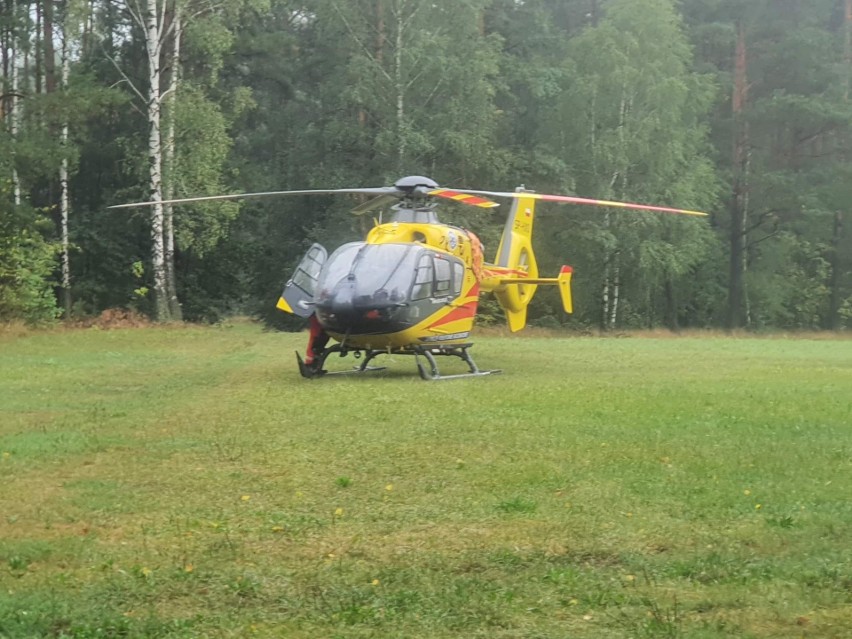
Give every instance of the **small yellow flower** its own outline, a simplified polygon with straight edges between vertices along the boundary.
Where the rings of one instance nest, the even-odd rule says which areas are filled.
[[[284,531],[284,527],[279,525],[277,526],[273,526],[271,530],[274,532],[279,533]]]
[[[142,567],[140,571],[140,573],[143,577],[147,578],[152,574],[152,570],[147,567]]]
[[[185,573],[189,573],[193,572],[194,568],[193,564],[189,563],[191,564],[187,564],[184,568]]]
[[[755,504],[755,510],[759,510],[763,507],[762,506],[761,504]]]
[[[635,581],[636,578],[635,575],[629,574],[624,577],[626,581],[631,582]]]
[[[242,495],[240,499],[245,502],[249,501],[251,498],[251,496],[246,494],[247,495]]]
[[[578,605],[579,603],[580,602],[576,599],[572,599],[569,601],[569,605],[574,606]]]
[[[393,490],[393,484],[390,484],[390,483],[385,486],[385,490],[390,492],[391,491]]]
[[[342,517],[344,514],[344,509],[339,507],[334,511],[334,516],[337,517]]]
[[[378,579],[373,579],[371,583],[372,586],[376,586],[380,585],[380,580]]]
[[[745,489],[743,492],[743,493],[745,496],[749,496],[751,493],[752,492],[748,489]]]

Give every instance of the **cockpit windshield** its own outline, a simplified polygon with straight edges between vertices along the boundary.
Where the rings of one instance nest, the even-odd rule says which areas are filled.
[[[367,245],[363,242],[353,242],[342,245],[335,250],[325,263],[319,275],[317,289],[318,293],[317,298],[321,299],[328,296],[338,283],[349,275],[354,261],[357,256],[360,249]]]
[[[393,305],[405,302],[410,292],[418,258],[425,251],[423,247],[413,244],[368,244],[361,242],[354,242],[342,246],[333,253],[325,264],[319,277],[317,302],[321,303],[334,295],[335,290],[345,281],[350,286],[353,302],[360,304]]]

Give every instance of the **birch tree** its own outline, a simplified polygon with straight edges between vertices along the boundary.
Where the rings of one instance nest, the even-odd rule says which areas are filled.
[[[16,161],[16,148],[20,124],[21,84],[20,78],[21,20],[17,4],[13,4],[10,31],[10,52],[9,56],[10,74],[9,124],[11,177],[14,205],[21,205],[21,186]]]
[[[148,200],[153,203],[150,207],[151,257],[155,317],[160,321],[169,321],[171,317],[168,298],[165,239],[164,231],[165,225],[163,203],[163,185],[162,181],[163,159],[161,124],[162,103],[164,96],[161,90],[161,73],[162,54],[166,41],[172,34],[172,27],[166,23],[168,0],[144,0],[144,4],[136,0],[128,0],[126,4],[127,11],[144,35],[144,41],[147,78],[147,90],[143,93],[119,67],[124,78],[144,103],[148,127],[147,148]]]
[[[148,200],[152,202],[150,216],[152,249],[151,254],[155,316],[161,321],[180,320],[183,314],[178,300],[175,269],[176,227],[173,209],[162,202],[174,196],[177,177],[176,162],[179,154],[176,146],[179,105],[178,96],[182,82],[182,50],[186,24],[222,10],[227,3],[208,0],[146,0],[143,6],[140,0],[127,0],[125,7],[132,19],[144,34],[145,55],[147,70],[146,91],[140,91],[123,72],[124,78],[145,103],[145,111],[148,124],[147,148]],[[222,204],[221,209],[234,209],[234,205]]]
[[[669,0],[623,0],[612,3],[598,25],[588,29],[569,43],[570,74],[566,74],[567,84],[546,121],[539,143],[566,166],[579,194],[606,199],[659,202],[702,208],[713,202],[715,185],[705,147],[707,130],[699,124],[710,106],[713,90],[706,79],[690,71],[691,55],[677,11]],[[659,216],[596,211],[592,220],[565,213],[579,225],[559,236],[567,242],[585,244],[586,269],[600,273],[597,297],[598,323],[604,330],[615,328],[628,313],[634,323],[649,294],[642,290],[670,285],[672,278],[683,277],[702,257],[695,248],[713,240],[692,221],[663,220]],[[631,295],[625,296],[625,274],[630,274]]]
[[[337,72],[324,78],[317,97],[325,102],[327,116],[334,118],[336,106],[353,115],[346,131],[343,122],[334,122],[342,144],[352,144],[352,152],[367,158],[369,169],[390,179],[403,173],[429,171],[440,180],[443,167],[456,172],[461,169],[466,179],[473,180],[501,171],[506,159],[495,152],[494,137],[499,117],[494,101],[499,57],[499,39],[483,32],[482,21],[487,2],[480,0],[464,2],[413,0],[319,0],[313,28],[321,41],[330,43],[328,52],[342,63]]]
[[[70,248],[69,223],[70,209],[69,184],[69,160],[68,153],[70,124],[67,115],[62,119],[60,138],[61,157],[59,170],[60,204],[61,268],[61,281],[65,319],[70,319],[72,311]],[[67,0],[63,6],[63,19],[61,20],[60,89],[63,94],[67,94],[69,89],[70,67],[70,48],[71,26]]]
[[[174,182],[171,178],[174,170],[175,156],[175,138],[176,124],[175,107],[180,79],[181,60],[180,55],[183,32],[183,18],[180,6],[175,6],[172,15],[173,34],[170,59],[170,76],[167,107],[169,114],[165,142],[163,150],[163,159],[165,171],[169,178],[165,183],[165,200],[174,199]],[[163,209],[164,225],[164,251],[166,294],[170,317],[178,322],[183,319],[182,309],[178,300],[175,267],[175,241],[173,204],[165,204]]]

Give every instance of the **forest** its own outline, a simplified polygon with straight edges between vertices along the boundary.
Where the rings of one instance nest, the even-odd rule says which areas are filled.
[[[107,309],[128,309],[160,321],[214,322],[231,315],[251,315],[282,328],[297,328],[273,307],[292,268],[313,241],[332,248],[363,235],[373,220],[351,215],[356,197],[291,197],[110,210],[112,204],[226,193],[387,185],[404,175],[428,175],[443,186],[507,191],[522,185],[540,192],[649,203],[707,211],[703,219],[610,209],[542,205],[535,229],[536,255],[544,273],[568,263],[574,267],[575,315],[563,316],[557,296],[541,292],[531,304],[530,321],[535,326],[584,330],[719,328],[734,330],[843,330],[852,327],[852,0],[0,0],[0,121],[0,320],[40,324],[95,316]],[[446,205],[442,220],[476,231],[492,256],[508,206],[485,212]],[[495,304],[484,299],[482,321],[500,321]]]

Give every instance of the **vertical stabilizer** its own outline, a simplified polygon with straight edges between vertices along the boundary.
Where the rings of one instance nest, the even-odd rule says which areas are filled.
[[[519,197],[514,201],[503,231],[498,249],[495,265],[504,269],[505,274],[512,278],[529,278],[534,279],[538,277],[538,269],[531,242],[536,200],[531,197]],[[499,303],[505,312],[510,331],[515,332],[521,330],[526,325],[527,307],[538,287],[534,284],[517,284],[501,285],[494,291]]]

